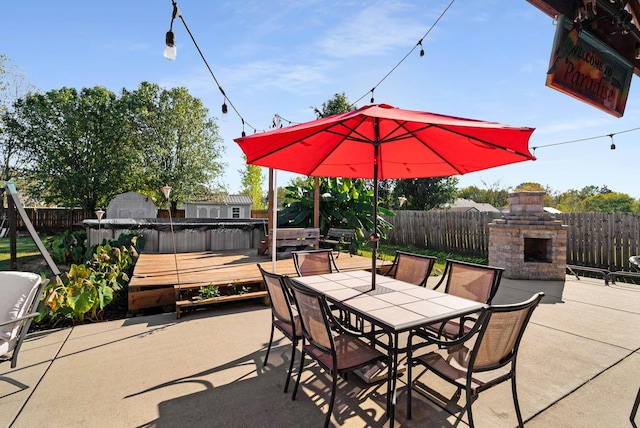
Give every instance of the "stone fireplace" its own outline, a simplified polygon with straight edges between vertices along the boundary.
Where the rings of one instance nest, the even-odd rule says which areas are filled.
[[[489,224],[489,265],[506,268],[503,277],[513,279],[564,280],[566,267],[567,230],[569,226],[564,225],[551,214],[544,211],[543,206],[545,192],[524,191],[511,193],[509,197],[510,212],[502,217]]]

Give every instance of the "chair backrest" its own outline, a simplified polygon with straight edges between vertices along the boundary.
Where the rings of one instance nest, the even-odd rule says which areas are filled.
[[[284,276],[266,271],[259,263],[258,267],[261,273],[268,292],[273,315],[276,318],[288,324],[293,325],[294,323],[294,317],[291,305],[290,296]]]
[[[35,311],[38,303],[35,298],[40,290],[42,283],[41,277],[35,273],[11,271],[6,272],[0,272],[0,322],[7,322],[30,314]],[[6,324],[0,328],[0,338],[8,339],[16,337],[19,333],[20,323],[16,324]]]
[[[453,260],[448,259],[443,276],[446,280],[445,293],[472,300],[484,303],[490,304],[498,289],[504,268],[476,264]]]
[[[544,295],[541,291],[523,303],[508,305],[492,306],[486,311],[478,337],[471,355],[470,365],[474,371],[485,371],[501,367],[515,359],[522,336],[534,310]]]
[[[42,279],[38,274],[27,272],[8,271],[0,273],[0,355],[7,354],[12,351],[11,365],[12,369],[16,366],[18,353],[31,323],[32,318],[37,315],[37,307],[45,287],[49,283],[48,279]]]
[[[334,272],[339,272],[331,249],[324,250],[292,251],[294,264],[298,276],[304,276],[326,274]]]
[[[401,251],[397,251],[395,257],[392,267],[393,271],[392,270],[393,278],[406,282],[421,286],[425,286],[425,285],[438,257],[410,253]]]
[[[328,310],[325,299],[319,294],[309,289],[298,284],[293,279],[290,284],[292,288],[301,322],[304,338],[311,344],[323,352],[330,355],[335,355],[333,337],[331,333],[330,326],[328,319]]]

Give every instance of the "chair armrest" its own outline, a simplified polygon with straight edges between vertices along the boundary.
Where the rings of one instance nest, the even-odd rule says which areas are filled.
[[[437,283],[432,289],[435,290],[439,288],[445,281],[447,272],[447,269],[445,269],[442,274],[441,278],[440,279]]]
[[[7,321],[0,322],[0,326],[15,324],[21,322],[25,321],[29,319],[34,318],[40,315],[38,311],[33,313],[22,317],[17,318]]]
[[[484,308],[480,310],[480,314],[476,320],[468,316],[472,314],[465,314],[460,317],[463,323],[467,321],[475,321],[474,325],[468,332],[456,339],[441,339],[442,335],[437,335],[427,330],[413,330],[408,337],[408,349],[418,349],[433,343],[441,347],[450,347],[462,344],[473,338],[478,331],[487,312],[488,311]],[[424,340],[425,342],[412,347],[412,342],[414,335]],[[446,322],[446,319],[443,323],[443,326]]]

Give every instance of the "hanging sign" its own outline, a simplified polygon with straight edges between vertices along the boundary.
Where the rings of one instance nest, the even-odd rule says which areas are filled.
[[[558,20],[549,69],[547,73],[546,85],[576,98],[617,117],[621,117],[624,113],[633,72],[633,65],[621,55],[592,35],[569,22],[561,15]]]

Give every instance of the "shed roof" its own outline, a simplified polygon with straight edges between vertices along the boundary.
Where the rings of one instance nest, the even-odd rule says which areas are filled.
[[[247,195],[216,195],[206,199],[202,199],[195,201],[189,201],[184,204],[200,204],[204,203],[209,204],[238,205],[251,205],[252,201],[251,197]]]

